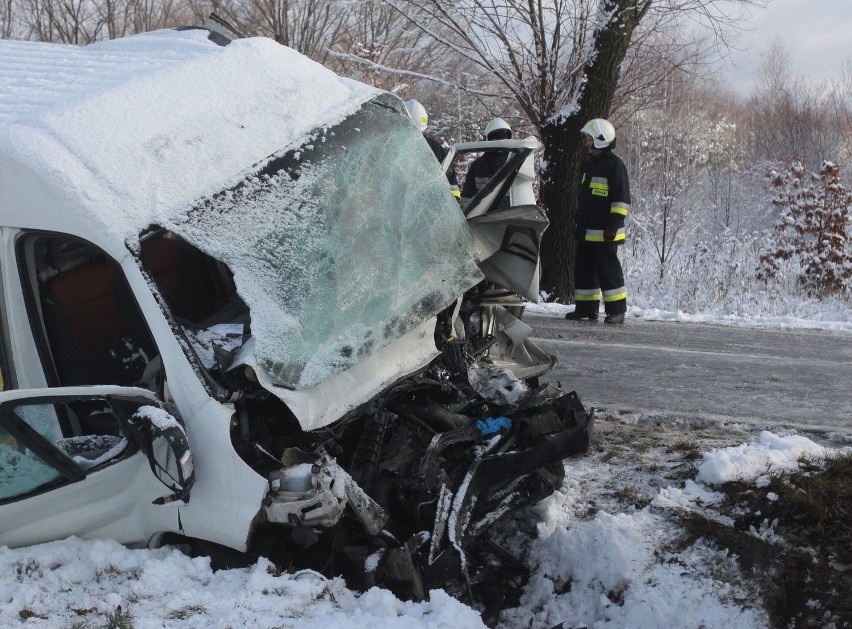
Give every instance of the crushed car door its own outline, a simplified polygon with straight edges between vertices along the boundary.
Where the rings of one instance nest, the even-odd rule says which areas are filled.
[[[124,543],[145,543],[154,532],[179,530],[178,504],[186,500],[194,478],[191,455],[182,429],[151,392],[141,388],[106,386],[0,391],[0,545],[19,546],[76,536],[83,537],[110,537]]]
[[[445,170],[453,166],[458,157],[475,152],[505,152],[507,156],[504,164],[485,185],[462,209],[476,243],[479,265],[487,280],[505,288],[530,301],[537,302],[540,276],[539,255],[541,237],[549,222],[543,212],[535,203],[532,185],[534,177],[533,154],[542,145],[532,138],[521,140],[509,140],[460,144],[453,146],[443,163]]]

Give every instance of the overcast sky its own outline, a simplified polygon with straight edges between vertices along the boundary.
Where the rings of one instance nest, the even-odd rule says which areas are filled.
[[[751,30],[742,33],[737,50],[732,51],[733,68],[730,61],[726,63],[723,76],[730,89],[742,93],[748,92],[753,84],[763,57],[776,37],[781,37],[789,54],[792,66],[791,73],[793,77],[811,77],[816,80],[826,80],[840,78],[844,62],[852,59],[852,0],[770,0],[767,7],[751,9]]]

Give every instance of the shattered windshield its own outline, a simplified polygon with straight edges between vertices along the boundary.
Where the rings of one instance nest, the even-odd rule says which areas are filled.
[[[445,308],[483,277],[476,265],[472,238],[433,153],[392,96],[382,95],[368,102],[339,124],[317,130],[297,146],[272,157],[262,168],[232,188],[195,206],[171,226],[175,233],[227,265],[233,273],[239,295],[249,307],[257,358],[278,384],[291,388],[308,388],[353,365]]]

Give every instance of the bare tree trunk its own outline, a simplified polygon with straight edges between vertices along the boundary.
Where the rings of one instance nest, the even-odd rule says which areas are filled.
[[[14,30],[13,25],[15,18],[15,10],[16,8],[12,0],[0,0],[0,38],[6,39],[12,37]]]
[[[541,202],[551,222],[542,244],[543,289],[551,293],[553,298],[566,303],[573,301],[574,279],[573,265],[576,251],[575,232],[575,219],[578,202],[578,190],[585,159],[583,140],[579,131],[583,124],[591,118],[608,116],[620,75],[620,68],[630,44],[634,30],[650,6],[652,0],[602,0],[603,13],[613,12],[613,18],[594,35],[596,54],[584,69],[587,82],[574,113],[548,121],[542,128],[542,138],[545,145],[544,156],[548,169],[541,186]],[[561,172],[552,172],[555,166],[561,166]]]
[[[575,216],[578,200],[580,178],[585,157],[585,151],[579,131],[580,126],[559,121],[546,123],[541,130],[544,153],[543,160],[547,168],[542,174],[540,188],[540,202],[551,222],[543,238],[541,255],[542,273],[541,288],[554,298],[566,304],[573,299],[574,279],[574,261],[576,253]]]

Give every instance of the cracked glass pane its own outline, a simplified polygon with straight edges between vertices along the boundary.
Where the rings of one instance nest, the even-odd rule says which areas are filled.
[[[257,357],[278,384],[291,388],[308,388],[352,366],[444,309],[483,277],[476,264],[473,240],[434,155],[394,98],[380,95],[338,124],[317,130],[297,146],[277,154],[237,185],[202,202],[169,227],[180,236],[230,267],[239,293],[251,310],[251,330],[256,342]]]

